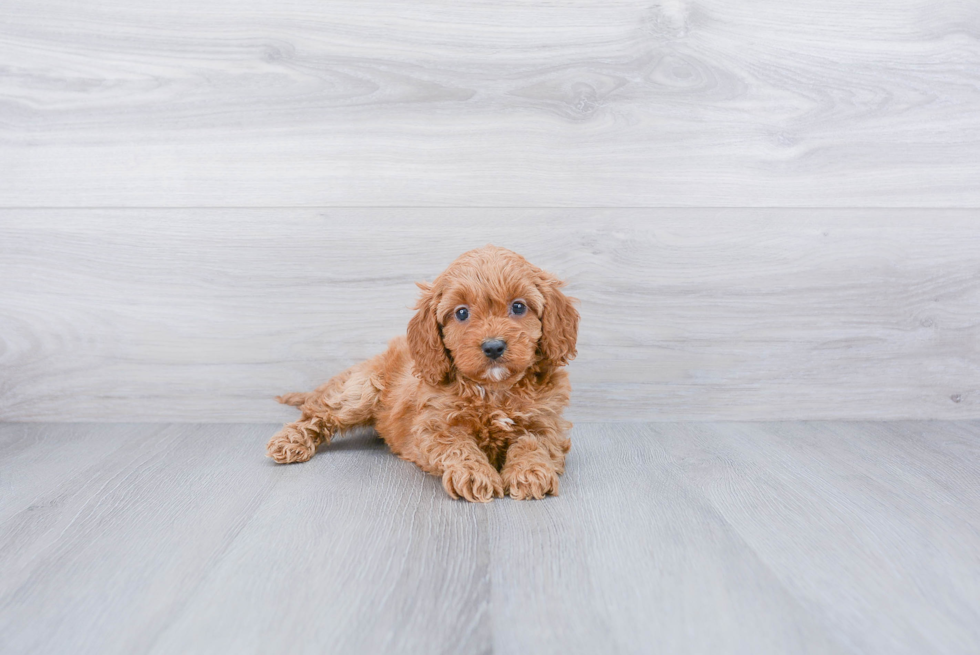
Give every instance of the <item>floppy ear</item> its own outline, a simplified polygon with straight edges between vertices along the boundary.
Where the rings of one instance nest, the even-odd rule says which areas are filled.
[[[430,284],[418,283],[423,292],[416,306],[416,313],[409,322],[407,332],[408,344],[414,360],[415,374],[433,385],[438,385],[444,381],[451,372],[452,364],[445,349],[436,315],[437,300]]]
[[[560,289],[565,283],[545,272],[538,286],[544,298],[544,306],[541,319],[542,323],[542,335],[539,342],[539,347],[545,363],[554,366],[564,366],[577,355],[576,349],[579,315],[573,304],[573,299],[564,295]]]

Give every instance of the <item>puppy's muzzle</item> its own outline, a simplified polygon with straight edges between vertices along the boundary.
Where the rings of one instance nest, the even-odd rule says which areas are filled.
[[[489,359],[494,360],[498,359],[503,355],[506,350],[507,346],[506,342],[500,339],[487,339],[482,344],[482,351]]]

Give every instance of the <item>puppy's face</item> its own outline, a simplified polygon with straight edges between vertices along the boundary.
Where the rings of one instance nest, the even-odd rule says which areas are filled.
[[[516,381],[535,361],[537,346],[543,332],[540,317],[543,308],[542,294],[532,285],[498,276],[493,279],[482,279],[477,275],[466,275],[451,284],[438,303],[437,316],[441,319],[443,342],[458,373],[472,380],[492,384]]]
[[[454,374],[491,386],[506,386],[519,380],[527,369],[538,362],[559,366],[574,357],[578,315],[570,300],[559,291],[561,282],[509,250],[489,246],[463,254],[431,285],[419,285],[423,290],[417,313],[409,324],[408,337],[415,361],[417,374],[435,384]]]

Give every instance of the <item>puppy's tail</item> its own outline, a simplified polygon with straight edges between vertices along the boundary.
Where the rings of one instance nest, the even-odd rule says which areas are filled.
[[[276,397],[276,400],[280,403],[297,407],[302,406],[311,394],[303,392],[295,392],[281,395]]]

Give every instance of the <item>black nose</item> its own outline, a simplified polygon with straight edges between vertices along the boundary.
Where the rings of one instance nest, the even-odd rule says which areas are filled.
[[[496,360],[505,352],[507,345],[505,341],[498,339],[490,339],[482,342],[482,349],[485,355],[492,360]]]

